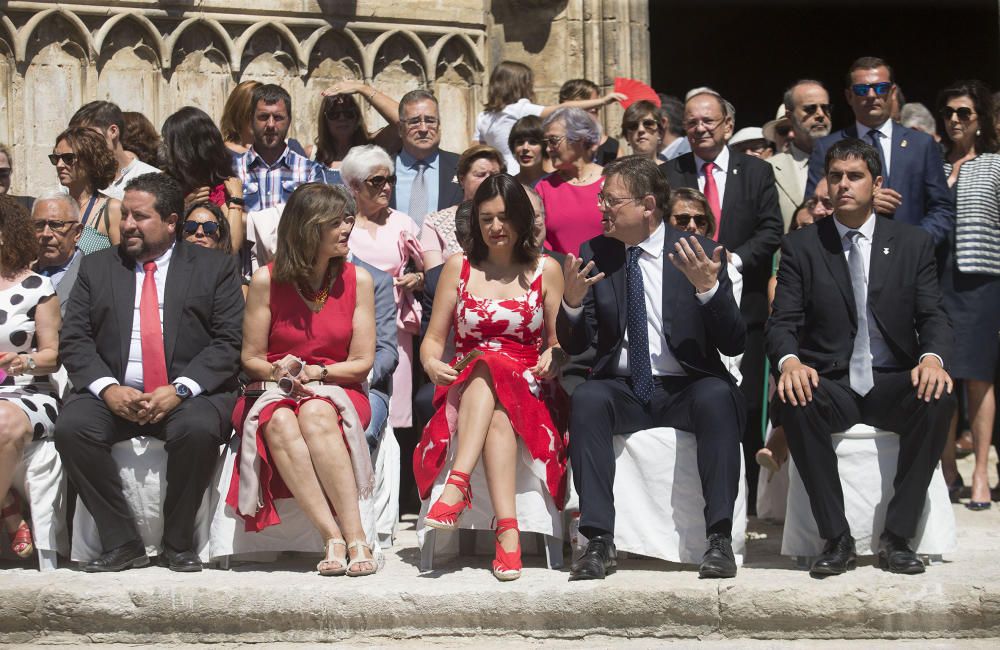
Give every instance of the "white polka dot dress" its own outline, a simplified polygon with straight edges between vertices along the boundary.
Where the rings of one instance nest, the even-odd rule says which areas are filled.
[[[0,353],[31,353],[35,348],[35,325],[34,318],[37,304],[45,298],[56,294],[49,278],[31,272],[18,284],[0,291]],[[14,403],[25,412],[29,419],[35,440],[52,436],[59,403],[48,375],[38,376],[24,374],[16,377],[6,376],[0,384],[0,400]]]

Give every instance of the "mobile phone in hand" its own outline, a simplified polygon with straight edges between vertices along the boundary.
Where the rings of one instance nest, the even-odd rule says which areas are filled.
[[[475,359],[483,355],[483,351],[476,349],[474,349],[462,357],[453,367],[454,371],[461,372],[466,367]]]

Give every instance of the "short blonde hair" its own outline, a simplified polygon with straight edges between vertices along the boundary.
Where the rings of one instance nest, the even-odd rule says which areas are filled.
[[[343,194],[332,186],[317,182],[301,184],[291,195],[279,221],[277,236],[278,242],[274,260],[273,279],[280,282],[297,283],[306,282],[315,263],[323,227],[336,220],[348,216],[346,211],[347,203]]]

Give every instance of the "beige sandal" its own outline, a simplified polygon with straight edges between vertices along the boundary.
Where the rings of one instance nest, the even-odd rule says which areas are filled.
[[[359,550],[358,557],[349,560],[347,565],[346,574],[350,577],[359,577],[374,574],[377,570],[377,563],[374,557],[366,558],[363,553]],[[364,542],[359,540],[348,545],[348,550],[360,547],[368,550],[368,554],[373,556],[371,548]],[[369,563],[374,567],[369,570],[364,570],[352,571],[352,568],[357,564],[363,563]]]
[[[332,538],[325,541],[325,558],[317,564],[317,569],[320,575],[325,576],[340,576],[345,574],[348,570],[350,566],[347,561],[347,544],[343,538]],[[343,555],[338,555],[334,553],[334,547],[338,545],[344,547],[345,551]]]

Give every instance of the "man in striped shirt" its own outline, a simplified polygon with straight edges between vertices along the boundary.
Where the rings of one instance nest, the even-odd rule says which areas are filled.
[[[247,213],[284,205],[296,187],[303,183],[317,181],[322,183],[325,179],[322,166],[289,149],[286,139],[291,120],[291,97],[286,90],[276,84],[264,84],[253,90],[252,100],[254,108],[250,123],[254,134],[254,143],[235,163],[236,172],[243,183],[243,196]]]

